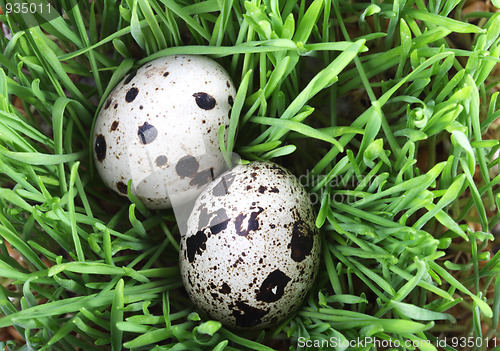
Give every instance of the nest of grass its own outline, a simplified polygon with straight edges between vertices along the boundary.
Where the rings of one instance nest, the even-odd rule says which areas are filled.
[[[41,0],[33,13],[23,13],[8,1],[1,0],[0,65],[0,350],[290,350],[302,349],[347,350],[486,350],[497,349],[500,296],[500,256],[495,231],[500,220],[498,91],[500,43],[500,15],[489,1],[396,1],[358,2],[325,0],[303,1],[228,1],[134,0],[56,1],[51,8]],[[196,310],[184,291],[178,268],[179,235],[172,210],[151,211],[130,194],[128,202],[104,187],[94,169],[90,142],[93,119],[109,92],[129,71],[157,57],[173,54],[198,54],[213,57],[226,68],[239,88],[231,117],[228,145],[220,146],[249,160],[272,160],[287,167],[301,179],[315,204],[322,241],[322,261],[319,276],[299,311],[277,327],[259,332],[231,331]]]

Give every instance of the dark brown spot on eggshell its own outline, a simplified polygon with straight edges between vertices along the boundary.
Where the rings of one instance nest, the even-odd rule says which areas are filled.
[[[158,167],[164,166],[166,164],[168,160],[166,156],[165,155],[161,155],[156,158],[155,162]]]
[[[212,194],[215,196],[223,196],[227,194],[228,194],[229,188],[230,187],[234,180],[234,174],[232,173],[227,173],[221,177],[221,180],[216,184],[212,190]]]
[[[113,122],[110,128],[110,131],[115,131],[117,128],[119,124],[119,122],[117,121],[113,121]]]
[[[130,73],[127,77],[124,82],[124,85],[128,84],[135,76],[137,72],[137,70],[134,70],[134,71]]]
[[[282,176],[286,175],[286,173],[280,166],[273,164],[269,163],[271,164],[267,165],[268,168],[277,171],[275,172]]]
[[[230,220],[227,216],[226,210],[223,208],[219,208],[216,212],[210,223],[210,230],[212,234],[217,234],[226,229],[228,224]]]
[[[126,195],[127,193],[127,185],[121,181],[117,183],[116,186],[119,192]]]
[[[97,159],[101,162],[105,159],[106,155],[106,142],[105,137],[101,134],[100,134],[96,137],[95,146],[95,151]]]
[[[313,233],[307,225],[302,220],[298,220],[293,223],[292,238],[290,244],[288,244],[288,247],[291,251],[291,257],[294,261],[298,262],[302,262],[311,252],[313,245]]]
[[[111,103],[111,99],[108,99],[106,102],[104,109],[108,109]]]
[[[210,293],[212,297],[214,300],[218,300],[219,296],[217,293],[212,292]]]
[[[233,106],[234,102],[234,100],[232,96],[230,94],[228,97],[228,102],[230,106]]]
[[[258,192],[262,194],[267,190],[267,187],[262,185],[258,188]]]
[[[197,188],[198,188],[206,184],[215,179],[214,170],[212,167],[208,169],[207,169],[195,174],[191,181],[190,181],[189,185],[193,186],[197,186]]]
[[[158,132],[156,128],[152,125],[147,122],[146,122],[141,126],[139,126],[138,131],[138,135],[139,139],[142,144],[148,144],[153,142],[156,138],[158,134]]]
[[[258,325],[262,323],[262,318],[269,312],[264,310],[253,307],[242,301],[238,301],[235,305],[229,307],[233,309],[232,314],[236,320],[236,326],[241,327],[253,327]]]
[[[242,228],[242,225],[244,221],[247,216],[247,214],[241,213],[236,217],[235,222],[235,229],[237,234],[241,236],[246,236],[248,235],[250,231],[255,231],[259,229],[259,222],[257,218],[259,214],[263,211],[263,208],[259,207],[260,208],[256,211],[250,213],[250,218],[249,216],[247,227],[246,229]]]
[[[165,77],[167,77],[169,74],[169,72],[164,72],[163,75]]]
[[[190,263],[194,262],[196,254],[201,255],[202,253],[206,248],[206,244],[207,238],[206,234],[202,231],[198,231],[196,234],[186,239],[187,255],[187,257]]]
[[[176,167],[176,173],[182,178],[187,177],[191,177],[197,173],[199,166],[199,164],[196,158],[190,155],[188,155],[183,157],[177,162]]]
[[[198,230],[202,230],[203,229],[208,225],[211,215],[208,214],[208,211],[206,207],[202,207],[200,210],[200,215],[198,221]]]
[[[195,97],[196,104],[202,109],[206,110],[210,110],[214,108],[216,104],[216,101],[214,97],[206,93],[202,92],[199,92],[192,95]]]
[[[219,290],[220,293],[227,294],[231,293],[231,289],[227,283],[223,283],[221,288]]]
[[[139,91],[136,87],[133,87],[127,91],[125,98],[126,101],[130,103],[130,102],[134,101],[137,96]]]
[[[278,300],[283,296],[285,287],[291,279],[284,273],[278,269],[269,274],[262,284],[256,296],[257,301],[270,302],[274,302]]]

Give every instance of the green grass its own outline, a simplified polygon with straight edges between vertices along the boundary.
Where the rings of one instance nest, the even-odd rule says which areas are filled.
[[[65,15],[38,26],[18,15],[0,15],[0,19],[12,32],[12,39],[0,38],[0,328],[14,326],[26,342],[0,341],[1,350],[264,350],[301,349],[298,340],[352,340],[368,337],[396,342],[431,340],[422,350],[436,350],[437,342],[447,336],[449,350],[467,350],[455,337],[472,337],[484,340],[469,349],[492,350],[485,342],[498,335],[500,296],[500,255],[493,230],[500,220],[500,178],[494,153],[500,149],[497,105],[500,52],[500,13],[464,11],[465,1],[404,1],[357,2],[322,0],[306,1],[265,1],[103,0],[95,2],[60,0],[56,8]],[[183,290],[177,263],[179,235],[172,210],[150,211],[130,194],[131,203],[111,194],[102,184],[93,166],[90,141],[93,118],[115,84],[131,70],[161,55],[194,53],[210,56],[225,66],[239,87],[231,117],[228,144],[221,147],[248,160],[271,159],[286,166],[304,181],[313,199],[317,199],[317,221],[323,241],[321,271],[310,294],[297,314],[273,329],[255,333],[231,331],[197,312]],[[359,345],[336,350],[377,350],[374,345]],[[7,252],[7,242],[23,259],[15,259]]]

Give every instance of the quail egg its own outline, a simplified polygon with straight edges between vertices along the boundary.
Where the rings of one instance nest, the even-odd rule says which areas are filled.
[[[276,164],[268,162],[252,162],[245,165],[239,165],[223,174],[205,188],[196,200],[187,224],[187,233],[181,238],[180,253],[180,269],[184,285],[193,302],[211,317],[230,327],[252,329],[259,329],[271,326],[287,318],[299,307],[315,279],[319,263],[320,239],[310,198],[295,176],[287,170]]]
[[[94,157],[97,170],[105,184],[119,194],[126,196],[128,180],[132,180],[131,192],[144,202],[148,208],[170,208],[174,196],[181,201],[194,200],[204,187],[225,169],[225,162],[219,148],[218,131],[221,125],[228,126],[230,113],[236,91],[229,75],[218,63],[204,56],[188,55],[178,55],[159,58],[149,62],[125,77],[114,89],[103,104],[95,122],[93,135]]]

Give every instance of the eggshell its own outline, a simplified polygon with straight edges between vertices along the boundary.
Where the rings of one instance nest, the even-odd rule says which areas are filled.
[[[320,239],[312,206],[308,195],[295,176],[280,166],[269,162],[253,162],[246,165],[239,165],[223,174],[207,186],[197,199],[187,224],[187,234],[181,238],[180,253],[180,268],[185,288],[195,304],[212,318],[219,320],[229,327],[257,329],[271,326],[290,316],[300,305],[315,279],[319,263]]]
[[[125,77],[114,89],[104,103],[95,122],[93,137],[95,165],[104,183],[120,195],[127,195],[127,182],[132,179],[131,192],[139,198],[150,208],[171,208],[173,196],[180,201],[194,200],[204,187],[225,169],[225,163],[219,148],[218,133],[220,126],[229,126],[229,116],[236,91],[228,74],[218,63],[204,56],[180,55],[164,57],[151,61]]]

